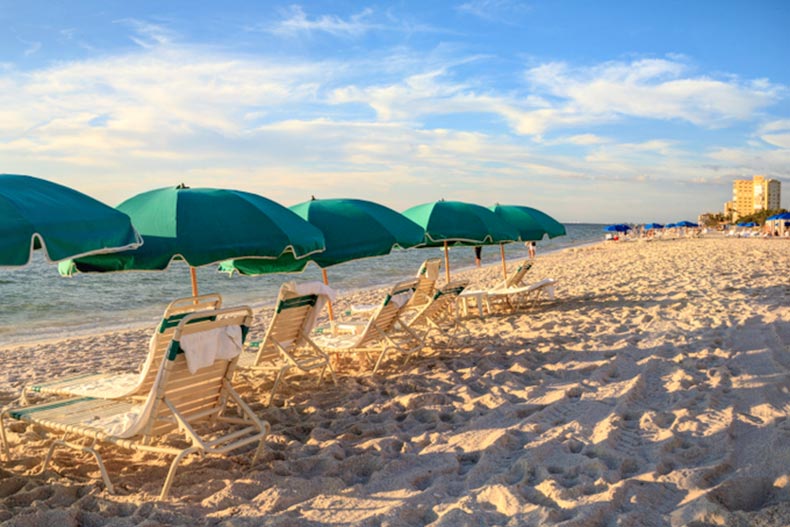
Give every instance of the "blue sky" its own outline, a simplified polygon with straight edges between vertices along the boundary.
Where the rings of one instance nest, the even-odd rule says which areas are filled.
[[[783,180],[783,206],[790,209],[790,67],[790,1],[518,1],[504,0],[364,2],[7,1],[0,2],[0,172],[30,174],[64,183],[114,205],[141,191],[184,182],[191,186],[235,188],[259,193],[289,206],[316,197],[356,197],[377,201],[399,210],[441,198],[491,205],[497,202],[534,206],[564,221],[633,222],[693,220],[699,212],[719,211],[731,195],[732,180],[760,174]]]

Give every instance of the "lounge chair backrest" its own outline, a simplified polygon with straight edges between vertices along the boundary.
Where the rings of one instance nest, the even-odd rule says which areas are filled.
[[[435,291],[436,282],[439,276],[439,271],[442,261],[438,257],[424,260],[418,271],[416,277],[418,281],[415,290],[414,294],[410,302],[411,306],[421,305],[430,301]]]
[[[421,320],[425,318],[432,319],[437,316],[442,316],[455,304],[458,297],[469,284],[469,280],[460,280],[456,281],[452,281],[436,291],[431,302],[420,310],[416,316],[410,321],[409,325],[419,324]]]
[[[277,361],[280,357],[280,349],[277,344],[285,348],[300,346],[304,340],[304,336],[309,334],[314,323],[315,317],[311,316],[319,303],[319,295],[314,294],[300,295],[281,289],[277,301],[275,312],[252,365],[258,365],[268,361]]]
[[[408,303],[408,300],[404,301],[402,300],[404,296],[412,296],[417,285],[418,281],[415,279],[397,283],[392,288],[370,318],[357,341],[357,346],[362,346],[370,342],[374,342],[381,339],[382,335],[390,332]]]
[[[192,313],[185,316],[176,328],[165,358],[151,392],[149,402],[151,406],[150,416],[144,430],[145,436],[157,436],[168,432],[177,426],[172,415],[177,412],[186,424],[217,416],[225,406],[224,387],[230,382],[237,358],[229,359],[216,359],[211,366],[201,368],[194,373],[190,373],[184,352],[179,341],[186,335],[234,326],[241,327],[242,343],[252,322],[252,310],[247,307],[240,307]]]
[[[219,294],[213,293],[198,296],[181,298],[174,300],[167,306],[165,310],[158,328],[158,332],[163,333],[169,330],[174,330],[180,320],[188,314],[198,311],[203,311],[209,309],[220,309],[223,300]]]
[[[173,335],[180,322],[188,315],[200,311],[213,310],[221,308],[222,299],[219,294],[207,294],[196,297],[188,297],[174,300],[166,307],[161,320],[149,344],[149,351],[145,361],[141,367],[140,380],[134,391],[134,395],[146,395],[150,390],[156,378],[161,363],[166,353]]]
[[[526,274],[531,268],[533,263],[528,260],[525,260],[521,263],[520,263],[515,272],[506,278],[506,279],[502,285],[503,288],[508,288],[517,287],[521,285]]]
[[[441,258],[431,258],[425,260],[421,265],[417,273],[416,278],[426,278],[435,281],[439,276],[439,272],[441,264]]]

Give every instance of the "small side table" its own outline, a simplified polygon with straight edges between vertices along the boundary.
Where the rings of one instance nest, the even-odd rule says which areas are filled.
[[[463,310],[464,316],[468,316],[469,306],[469,301],[474,300],[477,308],[480,319],[484,316],[483,307],[484,305],[489,314],[491,311],[487,291],[483,290],[464,290],[458,297],[458,301]]]

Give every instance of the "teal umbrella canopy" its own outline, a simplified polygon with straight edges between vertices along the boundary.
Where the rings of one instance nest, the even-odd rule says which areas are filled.
[[[33,250],[42,249],[49,260],[55,262],[86,255],[111,252],[140,246],[141,240],[127,215],[73,189],[42,179],[24,175],[0,174],[0,266],[22,266],[29,263]]]
[[[385,206],[369,201],[357,199],[314,199],[290,207],[291,210],[322,232],[326,243],[326,250],[301,260],[284,258],[273,262],[262,260],[239,259],[221,264],[221,270],[237,271],[243,274],[261,274],[273,272],[291,272],[303,270],[309,261],[313,261],[322,269],[353,260],[389,254],[395,247],[408,248],[423,243],[425,231],[418,225],[401,214]]]
[[[445,270],[446,281],[450,282],[450,272],[448,246],[453,245],[478,246],[512,242],[518,240],[519,234],[517,230],[503,221],[492,211],[480,205],[463,202],[442,200],[416,206],[404,211],[403,215],[411,219],[425,230],[425,241],[421,246],[428,247],[444,246]]]
[[[442,200],[416,206],[404,211],[403,215],[412,220],[425,230],[425,241],[424,246],[429,247],[444,246],[445,242],[450,245],[465,245],[469,246],[488,245],[510,242],[518,240],[519,234],[517,230],[503,221],[492,211],[482,206],[464,202]]]
[[[282,205],[261,196],[243,191],[206,188],[188,188],[180,186],[154,190],[137,195],[119,205],[118,210],[127,213],[143,238],[144,244],[139,249],[112,254],[76,259],[61,267],[61,274],[70,274],[76,270],[84,272],[102,272],[128,270],[165,270],[173,259],[183,260],[193,268],[234,258],[257,258],[270,260],[304,258],[324,250],[324,238],[320,231]]]
[[[519,241],[540,241],[545,236],[552,238],[565,235],[567,230],[561,223],[542,211],[527,206],[497,204],[490,208],[501,220],[518,230]],[[500,247],[501,252],[503,277],[507,279],[507,271],[504,245]]]
[[[565,235],[566,231],[565,226],[547,214],[539,210],[527,206],[511,205],[502,205],[498,204],[490,208],[494,213],[506,223],[517,229],[519,234],[519,241],[539,241],[545,236],[552,238]]]

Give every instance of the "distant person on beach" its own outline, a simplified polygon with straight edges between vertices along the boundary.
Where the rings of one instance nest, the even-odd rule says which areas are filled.
[[[526,242],[526,244],[528,248],[529,254],[529,258],[533,260],[536,256],[536,244],[535,240],[530,242]]]
[[[480,267],[481,265],[481,253],[482,247],[480,246],[475,246],[474,248],[475,260],[476,267]]]

